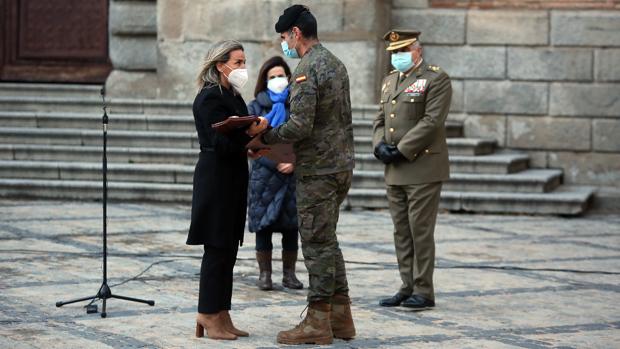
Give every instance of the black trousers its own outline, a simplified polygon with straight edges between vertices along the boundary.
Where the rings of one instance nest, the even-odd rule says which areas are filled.
[[[198,313],[214,314],[224,310],[230,310],[233,285],[233,269],[237,258],[238,246],[231,248],[217,248],[205,245],[201,268],[199,291]]]
[[[298,249],[298,232],[295,228],[295,230],[287,230],[281,232],[282,236],[282,249],[285,251],[296,252]],[[273,232],[266,230],[262,230],[255,233],[256,235],[256,251],[273,251],[272,236]]]

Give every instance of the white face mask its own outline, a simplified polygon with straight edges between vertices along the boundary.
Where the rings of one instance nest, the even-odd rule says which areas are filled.
[[[247,69],[243,68],[245,69],[236,69],[231,71],[228,76],[228,80],[231,85],[236,89],[239,90],[243,88],[247,82],[248,80],[248,74]]]
[[[288,85],[288,80],[284,77],[277,77],[272,79],[268,80],[267,84],[267,88],[273,92],[276,93],[280,93],[284,91]]]

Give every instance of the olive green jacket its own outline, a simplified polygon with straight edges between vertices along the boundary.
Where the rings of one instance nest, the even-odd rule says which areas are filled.
[[[399,84],[400,75],[398,71],[392,72],[383,80],[381,92],[380,109],[373,125],[373,149],[382,139],[385,143],[395,145],[408,160],[385,165],[385,180],[387,185],[401,185],[430,183],[447,180],[449,176],[448,148],[446,141],[445,123],[449,110],[452,92],[450,79],[448,75],[438,67],[423,63]]]

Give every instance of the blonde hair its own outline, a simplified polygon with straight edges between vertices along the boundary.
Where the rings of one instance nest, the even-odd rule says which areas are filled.
[[[225,40],[213,44],[208,51],[201,69],[196,81],[199,90],[205,87],[209,87],[220,84],[220,74],[216,66],[217,63],[226,63],[230,58],[230,52],[237,50],[244,50],[244,49],[241,43],[235,40]]]

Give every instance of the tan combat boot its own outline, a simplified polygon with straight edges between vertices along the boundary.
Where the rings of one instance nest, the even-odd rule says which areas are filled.
[[[293,329],[279,332],[277,336],[277,342],[284,344],[320,344],[331,344],[333,341],[333,334],[330,325],[330,304],[322,302],[313,302],[309,304],[305,319]]]
[[[353,338],[356,334],[354,323],[352,317],[350,305],[351,302],[348,296],[339,294],[335,294],[332,298],[332,308],[330,320],[333,336],[336,338],[348,340]]]

